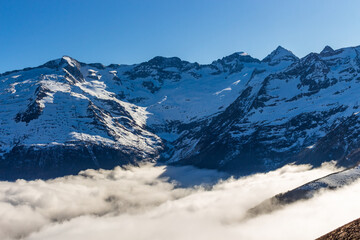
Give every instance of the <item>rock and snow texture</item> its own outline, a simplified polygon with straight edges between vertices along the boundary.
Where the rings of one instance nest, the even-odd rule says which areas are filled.
[[[319,164],[325,161],[338,160],[343,165],[349,165],[359,160],[356,151],[358,147],[357,127],[358,95],[360,88],[360,47],[347,48],[336,50],[326,47],[320,54],[312,53],[301,59],[282,47],[278,48],[261,61],[240,51],[206,65],[184,61],[178,58],[155,57],[147,62],[133,65],[119,65],[85,64],[66,56],[37,67],[0,74],[0,168],[2,178],[8,179],[19,176],[29,178],[58,176],[89,168],[109,168],[127,163],[161,160],[168,163],[191,164],[207,168],[221,169],[242,174],[273,169],[292,161]],[[327,152],[321,150],[325,148],[332,149]],[[314,160],[311,156],[321,156]]]
[[[189,134],[181,136],[177,141],[171,160],[194,164],[203,167],[218,168],[235,172],[264,171],[278,167],[285,163],[294,161],[319,165],[324,161],[341,160],[341,165],[350,166],[358,161],[358,155],[352,153],[355,149],[359,148],[358,125],[359,92],[360,88],[360,47],[331,51],[327,48],[320,54],[312,53],[301,59],[294,59],[290,65],[288,58],[277,65],[261,65],[272,61],[278,52],[284,52],[280,47],[264,60],[254,71],[238,97],[229,107],[205,124],[200,131],[190,130]],[[278,66],[287,63],[282,69]],[[269,70],[278,68],[274,73]],[[293,56],[289,53],[281,56]]]
[[[93,79],[88,79],[86,74],[91,75],[94,71],[83,69],[77,61],[68,57],[64,57],[60,60],[53,61],[41,67],[3,76],[0,83],[2,91],[0,95],[1,106],[0,113],[0,135],[2,176],[7,178],[19,171],[27,170],[22,174],[26,177],[31,177],[39,168],[45,170],[44,174],[38,174],[42,177],[71,173],[85,168],[112,167],[117,164],[130,163],[146,159],[155,161],[162,146],[161,139],[156,135],[146,130],[146,120],[149,114],[145,108],[117,99],[115,93],[108,91],[105,82]]]

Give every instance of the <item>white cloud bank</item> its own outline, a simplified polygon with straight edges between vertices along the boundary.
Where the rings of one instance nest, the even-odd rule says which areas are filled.
[[[296,203],[267,215],[262,215],[246,221],[242,221],[248,209],[268,198],[335,171],[333,166],[328,165],[315,169],[305,165],[295,166],[290,165],[266,174],[258,174],[243,178],[222,180],[211,187],[194,186],[178,187],[174,181],[170,181],[164,177],[169,175],[181,180],[199,177],[209,182],[226,175],[214,171],[193,169],[189,167],[170,168],[145,165],[139,168],[129,167],[125,169],[117,168],[113,170],[87,170],[76,176],[71,176],[45,181],[34,181],[0,182],[0,239],[73,239],[85,240],[100,239],[149,240],[204,239],[208,240],[231,239],[312,239],[321,235],[360,216],[360,181],[338,191],[323,192],[312,200]]]

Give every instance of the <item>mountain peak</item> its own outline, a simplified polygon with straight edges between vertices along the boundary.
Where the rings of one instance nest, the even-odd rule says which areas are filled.
[[[236,52],[232,54],[215,61],[212,63],[216,62],[229,63],[234,61],[243,62],[259,62],[259,60],[250,56],[248,53],[241,51],[240,52]]]
[[[60,64],[61,65],[65,63],[66,64],[72,66],[70,67],[75,67],[80,64],[79,63],[78,61],[74,59],[69,56],[64,55],[61,59]]]
[[[240,52],[236,52],[234,53],[240,56],[249,56],[249,54],[245,52],[241,51]]]
[[[280,51],[291,52],[280,45],[275,49],[275,51],[280,52]]]
[[[162,67],[181,67],[184,63],[188,63],[186,62],[181,60],[180,58],[176,57],[167,57],[157,56],[145,63],[155,66]]]
[[[53,60],[49,61],[39,67],[44,67],[56,69],[60,67],[67,66],[73,67],[77,67],[82,65],[83,64],[74,59],[66,55],[61,58],[60,58]]]
[[[266,57],[261,61],[266,62],[267,62],[271,64],[278,64],[279,62],[283,60],[286,61],[296,61],[298,58],[290,51],[286,49],[281,46],[279,46]]]
[[[334,53],[335,52],[331,47],[327,45],[328,46],[324,46],[326,47],[320,52],[320,55],[325,56],[326,55],[330,55]]]

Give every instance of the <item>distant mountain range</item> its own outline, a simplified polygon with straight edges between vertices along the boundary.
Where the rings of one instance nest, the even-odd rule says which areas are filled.
[[[301,59],[280,46],[261,61],[243,52],[238,52],[205,65],[184,61],[178,58],[155,57],[147,62],[131,65],[103,65],[98,63],[86,64],[67,56],[46,63],[38,67],[8,72],[0,74],[0,177],[5,180],[47,178],[73,174],[88,168],[111,168],[117,165],[134,164],[144,161],[159,162],[169,164],[194,165],[198,167],[215,169],[241,175],[272,170],[291,162],[311,164],[317,166],[326,161],[336,160],[338,165],[348,167],[356,164],[360,159],[359,111],[360,81],[360,47],[352,47],[334,50],[328,46],[319,53],[311,53]]]

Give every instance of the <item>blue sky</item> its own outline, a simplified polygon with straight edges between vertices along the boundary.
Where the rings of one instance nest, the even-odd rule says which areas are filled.
[[[148,60],[155,56],[177,56],[188,61],[206,63],[238,51],[244,51],[253,56],[261,59],[279,45],[293,51],[299,58],[310,52],[319,52],[326,44],[336,48],[360,45],[360,1],[356,0],[250,0],[109,0],[0,0],[0,72],[32,66],[37,66],[49,60],[59,58],[65,54],[84,62],[119,63],[136,63]]]

